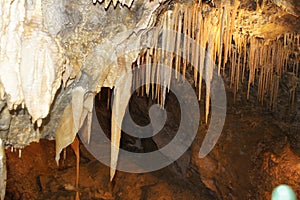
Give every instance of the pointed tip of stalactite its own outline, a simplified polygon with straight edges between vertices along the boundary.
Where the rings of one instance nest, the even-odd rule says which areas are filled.
[[[118,2],[118,0],[113,0],[113,5],[115,8]]]
[[[58,167],[59,165],[60,155],[56,155],[55,160]]]
[[[205,116],[205,123],[208,124],[209,113],[206,113]]]
[[[19,155],[18,155],[20,159],[22,156],[22,149],[20,149],[18,151]]]
[[[111,2],[111,0],[104,0],[104,6],[106,10],[109,6]]]
[[[37,123],[37,128],[38,126],[37,130],[40,126],[41,128],[42,123],[42,119],[40,118],[36,121]]]
[[[110,170],[110,182],[112,182],[115,176],[116,171],[117,170],[111,167]]]

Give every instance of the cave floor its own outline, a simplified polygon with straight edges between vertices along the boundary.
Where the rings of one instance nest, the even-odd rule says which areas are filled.
[[[80,148],[81,155],[79,185],[80,199],[209,199],[269,199],[273,188],[277,185],[282,183],[291,184],[298,196],[300,193],[299,189],[300,167],[300,158],[291,151],[288,140],[284,133],[288,128],[275,119],[271,112],[252,102],[244,103],[244,99],[237,100],[236,104],[231,103],[233,95],[230,94],[225,125],[221,137],[212,152],[206,157],[202,159],[196,159],[195,143],[191,149],[191,163],[188,168],[186,177],[178,175],[172,171],[172,165],[155,172],[140,174],[133,174],[118,171],[114,181],[110,184],[109,177],[109,168],[98,161],[88,152],[81,143]],[[38,143],[33,143],[22,150],[22,158],[18,158],[18,152],[11,152],[11,148],[6,150],[8,174],[6,199],[75,199],[76,159],[72,149],[68,146],[65,157],[58,168],[55,161],[55,141],[42,140]],[[204,130],[206,125],[202,123],[199,128],[200,132]],[[196,144],[201,137],[197,136],[195,142]]]
[[[175,176],[167,168],[154,172],[142,174],[134,174],[118,172],[115,179],[111,184],[109,181],[109,168],[98,161],[89,154],[81,144],[81,152],[80,175],[79,181],[80,199],[166,199],[213,199],[213,196],[209,194],[206,188],[199,183],[198,186]],[[7,151],[8,173],[7,190],[6,199],[59,199],[64,200],[71,199],[75,199],[75,186],[76,162],[75,155],[69,147],[67,150],[67,159],[58,168],[54,160],[55,153],[55,145],[54,141],[41,140],[40,143],[33,143],[23,150],[21,159],[18,158],[18,153]]]

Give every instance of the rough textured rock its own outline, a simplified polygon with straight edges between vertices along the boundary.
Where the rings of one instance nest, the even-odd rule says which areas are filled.
[[[110,52],[118,46],[124,38],[123,47],[131,43],[129,38],[124,35],[122,37],[114,38],[118,33],[130,30],[143,30],[152,26],[155,24],[159,25],[161,19],[161,15],[164,11],[165,5],[163,4],[152,7],[146,6],[147,2],[139,1],[135,1],[130,8],[118,6],[114,8],[111,6],[106,9],[100,3],[94,4],[89,1],[61,1],[57,2],[44,0],[42,3],[42,10],[44,27],[49,35],[59,41],[65,62],[65,69],[62,75],[63,83],[67,88],[59,89],[58,93],[51,108],[49,117],[44,113],[38,117],[34,117],[34,120],[38,118],[45,118],[42,130],[38,137],[42,138],[46,137],[53,138],[60,117],[70,98],[70,91],[78,85],[84,85],[90,90],[94,92],[100,91],[101,86],[107,86],[112,87],[119,72],[118,67],[114,60],[109,59],[105,61],[106,56],[110,56]],[[298,2],[283,0],[281,1],[264,1],[258,10],[255,2],[241,1],[240,7],[243,12],[243,20],[241,20],[239,26],[243,34],[249,34],[271,40],[287,32],[297,32],[299,25],[297,16],[289,16],[284,9],[298,8]],[[10,95],[10,99],[15,98],[12,102],[21,103],[23,98],[22,95]],[[28,9],[35,9],[36,0],[30,3],[26,1]],[[214,12],[215,8],[211,8],[207,5],[205,13]],[[223,4],[220,1],[215,1],[218,10]],[[139,36],[135,37],[131,37],[131,41],[138,41]],[[28,129],[28,135],[32,134],[37,131]],[[138,50],[143,48],[140,44],[136,43]],[[19,91],[18,89],[9,88],[15,93]],[[129,60],[134,61],[137,56],[132,56]],[[191,2],[184,2],[182,6],[191,4]],[[86,78],[81,77],[82,73],[87,74]],[[273,5],[281,5],[282,9]],[[11,146],[18,142],[11,142]],[[150,18],[151,24],[147,24]],[[12,131],[9,134],[17,134]],[[10,110],[13,106],[9,104]],[[9,103],[12,100],[6,99]],[[117,47],[122,51],[122,47]],[[298,55],[297,50],[294,54]],[[7,84],[7,81],[1,81]]]
[[[62,138],[58,137],[58,153],[71,143],[85,118],[91,110],[89,95],[95,96],[104,87],[116,88],[121,98],[120,88],[125,85],[117,85],[120,76],[134,67],[150,62],[166,64],[185,74],[190,73],[199,90],[199,99],[202,91],[206,96],[205,120],[207,123],[209,115],[210,92],[209,81],[205,91],[201,90],[202,78],[211,79],[213,66],[217,63],[219,72],[230,75],[228,83],[234,91],[234,100],[241,98],[235,93],[248,90],[248,99],[253,100],[254,96],[263,104],[268,104],[276,118],[285,121],[278,126],[285,132],[277,135],[281,138],[287,135],[293,152],[299,153],[299,95],[300,31],[299,16],[300,10],[299,1],[292,0],[234,1],[215,0],[216,7],[206,4],[197,4],[191,1],[173,1],[167,2],[135,0],[131,6],[132,1],[122,1],[118,5],[116,1],[106,1],[102,4],[87,0],[73,0],[63,1],[37,0],[33,1],[17,0],[11,2],[0,0],[0,73],[0,135],[7,146],[22,149],[34,141],[38,141],[42,138],[54,139],[58,133]],[[242,159],[247,170],[252,163],[244,157],[242,138],[238,135],[228,133],[223,141],[238,141],[239,145],[235,151],[228,151],[229,160],[218,162],[223,147],[219,147],[202,162],[195,157],[201,141],[195,141],[191,150],[191,163],[207,187],[214,191],[219,198],[229,199],[235,197],[244,198],[237,193],[241,189],[255,191],[250,187],[238,187],[239,169],[230,169],[235,155]],[[181,40],[181,36],[172,37],[160,29],[174,30],[184,33],[201,44],[204,50],[196,50],[194,55],[187,52],[192,50],[186,39]],[[118,108],[114,115],[121,122],[125,103],[114,102],[114,109]],[[258,132],[261,124],[259,117],[244,120]],[[119,145],[120,131],[112,126],[113,143]],[[188,170],[189,155],[179,165],[181,172]],[[200,71],[186,72],[190,56],[192,64]],[[49,185],[54,188],[46,179],[41,178],[42,189]],[[162,146],[164,137],[156,137],[156,146]],[[157,92],[160,103],[164,105],[164,94]],[[234,118],[240,116],[242,112],[233,109]],[[160,48],[171,50],[175,55],[162,52]],[[112,155],[114,167],[118,153]],[[244,178],[245,183],[251,183],[252,179]],[[248,79],[248,89],[242,82]],[[168,81],[170,77],[166,76],[161,81]],[[201,132],[207,127],[203,123]],[[205,55],[214,59],[204,59]],[[254,139],[250,143],[260,143]],[[158,188],[148,189],[155,192]],[[228,184],[225,180],[234,180]],[[101,190],[98,195],[105,195]],[[23,198],[30,198],[23,193]],[[272,176],[273,172],[265,170]],[[244,131],[237,128],[238,133]],[[146,86],[148,93],[150,86]],[[254,150],[250,149],[247,155]],[[260,191],[259,196],[265,192]]]

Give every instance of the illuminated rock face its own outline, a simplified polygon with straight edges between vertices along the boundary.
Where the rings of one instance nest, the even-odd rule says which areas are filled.
[[[300,3],[299,1],[291,0],[272,0],[272,2],[283,9],[287,12],[293,15],[298,16],[300,15]]]
[[[60,85],[63,68],[59,56],[59,49],[58,45],[54,39],[41,29],[43,29],[42,21],[43,23],[40,1],[37,1],[35,7],[31,9],[28,4],[27,11],[24,1],[7,2],[3,1],[2,27],[1,42],[1,80],[7,99],[7,104],[9,109],[16,109],[20,104],[24,109],[24,104],[32,118],[32,123],[38,121],[37,126],[41,127],[41,120],[48,115],[50,106],[54,98],[56,92]],[[9,7],[9,9],[4,7]]]
[[[215,1],[216,7],[190,1],[179,3],[165,3],[158,1],[121,1],[117,6],[117,1],[104,2],[105,5],[87,0],[69,0],[63,1],[37,0],[33,1],[17,0],[11,2],[0,0],[0,13],[2,18],[0,22],[0,66],[1,130],[1,137],[7,145],[21,149],[33,141],[37,141],[41,138],[57,138],[57,160],[62,149],[68,146],[74,139],[84,120],[89,117],[93,106],[92,99],[103,87],[115,87],[115,97],[112,114],[117,123],[121,123],[126,105],[120,99],[128,98],[132,83],[117,84],[118,77],[132,68],[132,64],[155,63],[141,80],[155,79],[156,63],[163,63],[185,75],[189,61],[194,66],[193,79],[199,88],[199,98],[201,98],[201,90],[203,77],[207,80],[206,95],[206,121],[208,121],[210,97],[210,82],[215,64],[221,74],[230,68],[231,85],[236,95],[242,81],[248,81],[248,98],[253,84],[258,83],[258,99],[263,102],[267,97],[269,106],[276,110],[279,82],[287,72],[293,80],[290,87],[291,99],[294,99],[297,84],[299,80],[299,56],[300,36],[298,32],[300,25],[296,23],[299,12],[298,1],[272,1],[276,4],[263,2],[258,6],[253,6],[251,1]],[[163,106],[165,97],[165,89],[146,85],[147,95],[151,89]],[[112,122],[112,144],[119,146],[121,131]],[[161,28],[188,35],[184,39],[178,34],[161,33]],[[112,151],[112,167],[117,165],[118,151]],[[192,38],[199,47],[189,44],[187,37]],[[169,82],[171,76],[165,76],[163,80]],[[159,49],[166,49],[174,53],[166,53]],[[288,17],[293,20],[288,24],[286,18]],[[17,111],[8,113],[8,109]],[[114,174],[113,167],[111,173],[112,178]],[[140,81],[133,78],[129,77],[133,81]],[[277,8],[275,4],[284,9]],[[287,13],[294,15],[289,17]]]

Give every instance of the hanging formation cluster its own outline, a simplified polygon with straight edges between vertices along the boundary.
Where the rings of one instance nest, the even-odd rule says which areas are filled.
[[[153,35],[154,45],[150,45],[139,56],[133,66],[139,69],[133,80],[134,85],[140,83],[146,85],[136,90],[138,95],[151,94],[151,96],[157,98],[159,103],[164,106],[166,88],[164,82],[167,82],[167,88],[169,88],[171,76],[177,77],[179,72],[185,77],[188,66],[192,67],[194,73],[193,77],[198,91],[199,101],[201,98],[201,91],[203,79],[205,78],[206,86],[206,122],[208,121],[210,97],[210,87],[214,70],[218,70],[218,74],[227,72],[230,76],[230,86],[233,87],[235,97],[240,85],[248,77],[248,93],[247,98],[249,98],[251,87],[257,80],[258,84],[258,99],[263,103],[266,96],[269,98],[269,107],[276,108],[277,97],[279,84],[280,79],[284,73],[289,72],[293,74],[295,78],[299,77],[299,62],[300,34],[296,33],[286,33],[271,40],[266,40],[254,34],[249,34],[250,30],[242,30],[243,16],[248,14],[243,10],[239,10],[239,1],[235,0],[233,4],[225,3],[218,6],[218,8],[214,8],[198,2],[193,5],[180,4],[176,4],[162,15],[161,22]],[[170,73],[159,74],[159,67],[162,65],[175,69],[175,74]],[[294,59],[293,64],[289,62],[292,56]],[[295,96],[295,87],[291,94]],[[149,81],[156,84],[148,84]],[[290,70],[292,64],[292,72]]]
[[[124,11],[115,6],[119,3],[131,8],[132,0],[104,0],[104,8],[108,8],[111,2],[115,8],[98,12],[92,1],[78,5],[69,1],[70,12],[78,11],[70,21],[56,16],[65,16],[67,12],[61,12],[67,5],[53,6],[42,5],[42,0],[31,1],[19,0],[10,1],[0,0],[0,100],[8,105],[9,111],[19,107],[26,108],[34,126],[19,134],[30,135],[36,127],[43,126],[42,119],[48,116],[51,104],[55,102],[51,109],[58,109],[56,117],[52,114],[50,120],[56,119],[61,121],[43,127],[43,131],[56,132],[56,160],[59,161],[61,151],[74,141],[77,133],[86,120],[90,128],[94,96],[104,87],[114,87],[114,99],[112,113],[112,124],[111,179],[114,175],[116,170],[121,133],[120,126],[127,104],[131,94],[130,89],[141,84],[146,85],[136,90],[137,94],[155,97],[163,107],[167,92],[171,84],[171,76],[178,78],[181,73],[184,78],[190,69],[200,101],[204,78],[206,83],[205,100],[205,121],[208,122],[210,106],[211,86],[215,69],[219,75],[226,73],[230,74],[230,84],[234,91],[234,97],[243,82],[248,81],[248,97],[253,84],[258,83],[258,98],[262,103],[266,98],[272,109],[276,107],[280,79],[285,73],[289,73],[294,83],[290,88],[291,102],[293,103],[297,84],[299,80],[299,62],[300,34],[284,30],[283,26],[273,31],[276,38],[262,38],[260,33],[275,25],[266,24],[268,20],[273,21],[272,16],[264,21],[262,9],[265,5],[263,0],[255,12],[240,8],[240,0],[216,2],[216,5],[210,1],[188,2],[168,2],[157,0],[140,2],[143,9],[134,8],[137,16],[129,10]],[[126,80],[118,81],[120,77],[133,68],[139,68],[138,73],[128,75]],[[54,101],[55,95],[63,81],[62,89],[58,95],[60,99]],[[162,66],[170,69],[160,74]],[[89,127],[87,134],[87,141],[91,140]],[[62,64],[62,54],[67,62]],[[25,127],[24,123],[15,123]],[[101,1],[93,0],[94,4]],[[120,24],[114,27],[115,22]],[[109,23],[114,24],[108,28]],[[10,132],[15,127],[10,127]],[[44,27],[44,21],[48,28]],[[125,54],[119,56],[120,52]]]
[[[111,3],[112,3],[115,8],[118,3],[119,1],[123,7],[125,4],[126,6],[131,7],[133,0],[120,0],[122,1],[117,0],[93,0],[93,3],[96,4],[97,2],[102,3],[104,1],[104,7],[107,8],[108,8]]]

